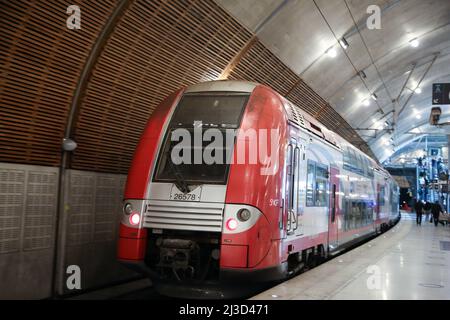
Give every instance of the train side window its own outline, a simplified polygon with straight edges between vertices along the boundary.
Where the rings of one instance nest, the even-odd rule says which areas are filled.
[[[368,172],[367,165],[368,163],[366,157],[363,155],[361,155],[361,161],[362,165],[361,172],[362,175],[367,176],[367,170]]]
[[[380,191],[379,206],[384,206],[385,204],[385,188],[383,185],[381,188],[380,186]]]
[[[328,172],[327,167],[324,167],[316,165],[315,174],[315,206],[318,207],[323,207],[328,205],[327,187],[328,183]]]
[[[307,175],[306,196],[306,206],[314,206],[314,192],[315,172],[315,166],[313,162],[309,161],[308,160],[307,169]]]
[[[349,147],[350,160],[350,164],[353,168],[357,168],[357,161],[358,163],[357,158],[355,152],[350,148]]]
[[[363,158],[364,164],[364,176],[367,176],[365,177],[369,176],[369,160],[365,157]]]
[[[292,209],[293,205],[293,181],[294,169],[292,163],[293,165],[293,147],[290,143],[287,149],[286,164],[287,162],[286,192],[287,206],[289,210]]]
[[[362,175],[364,175],[364,163],[362,155],[355,152],[355,153],[357,160],[357,172]]]
[[[294,197],[293,208],[295,212],[299,212],[299,184],[300,183],[299,179],[300,173],[299,175],[300,169],[300,148],[296,147],[294,151],[294,177],[293,181],[294,185]]]
[[[372,164],[368,159],[368,177],[372,178],[374,177],[374,173],[373,169],[374,170],[372,166]]]
[[[352,170],[350,169],[352,168],[351,163],[350,149],[348,146],[344,149],[343,154],[343,156],[344,168],[348,170]]]

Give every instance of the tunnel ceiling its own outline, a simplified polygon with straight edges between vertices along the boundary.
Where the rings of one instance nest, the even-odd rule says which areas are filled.
[[[38,1],[0,1],[0,29],[2,33],[0,52],[2,75],[0,90],[0,162],[6,162],[63,167],[73,169],[117,173],[126,173],[139,138],[151,113],[162,99],[180,87],[200,82],[222,78],[256,81],[270,86],[369,155],[374,156],[367,144],[341,115],[322,97],[323,93],[311,88],[288,60],[282,60],[276,48],[271,49],[269,41],[263,42],[252,29],[240,22],[217,3],[210,0],[180,0],[174,1],[152,0],[65,1],[58,0]],[[79,5],[81,12],[81,30],[68,29],[66,9],[71,5]],[[79,146],[74,152],[61,153],[61,145],[64,137],[74,139]]]
[[[428,134],[450,134],[450,127],[432,128],[428,123],[431,106],[432,83],[450,82],[450,0],[409,0],[405,1],[361,0],[215,0],[223,7],[256,34],[263,43],[322,97],[350,124],[369,145],[379,160],[384,161],[400,147],[406,145],[419,135]],[[381,30],[368,30],[366,24],[368,5],[379,5],[381,12]],[[441,122],[450,121],[450,106],[443,106]],[[348,49],[344,49],[337,43],[343,36],[349,44]],[[417,47],[410,46],[414,38],[420,42]],[[333,47],[337,51],[334,58],[328,54]],[[376,93],[377,100],[370,99],[371,93]],[[366,99],[371,103],[367,107],[362,104]],[[359,76],[358,71],[363,71],[366,77]],[[418,86],[422,93],[412,91]],[[394,106],[397,114],[394,119]]]

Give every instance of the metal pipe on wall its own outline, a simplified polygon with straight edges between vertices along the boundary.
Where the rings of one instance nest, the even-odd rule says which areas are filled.
[[[115,29],[117,23],[131,3],[131,0],[121,0],[117,5],[99,35],[87,59],[79,78],[74,94],[65,129],[65,139],[71,139],[78,116],[80,107],[87,88],[92,71],[97,62],[98,58],[103,50],[106,43]],[[58,198],[58,209],[56,217],[55,244],[53,273],[52,283],[53,295],[62,295],[64,292],[63,286],[65,273],[64,268],[66,241],[66,231],[65,229],[68,211],[65,192],[67,183],[65,177],[71,151],[62,149],[62,155],[59,175]]]

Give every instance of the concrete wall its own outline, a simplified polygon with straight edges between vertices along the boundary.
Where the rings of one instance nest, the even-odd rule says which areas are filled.
[[[1,163],[0,168],[0,299],[13,298],[42,298],[50,296],[53,262],[54,236],[58,186],[58,169],[54,168],[24,165],[7,164]]]
[[[82,289],[87,289],[130,278],[136,275],[118,264],[115,259],[116,243],[121,206],[121,201],[126,175],[121,175],[69,170],[65,174],[65,201],[63,213],[58,212],[59,168],[49,167],[0,163],[0,299],[38,299],[52,296],[54,271],[56,272],[55,285],[59,294],[73,293],[65,287],[67,276],[66,271],[68,265],[78,265],[81,269],[81,281]],[[59,233],[55,235],[59,221]]]

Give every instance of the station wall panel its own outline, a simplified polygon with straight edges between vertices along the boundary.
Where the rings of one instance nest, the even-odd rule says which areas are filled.
[[[100,173],[76,170],[67,170],[65,180],[67,192],[65,198],[65,211],[62,217],[62,228],[60,238],[61,243],[60,250],[60,276],[58,280],[58,289],[60,294],[67,294],[72,292],[65,286],[68,275],[64,272],[69,265],[76,265],[80,267],[82,275],[81,280],[82,289],[88,289],[132,278],[137,275],[119,264],[116,259],[118,231],[122,210],[122,198],[126,175]]]
[[[74,170],[67,170],[64,178],[66,184],[65,209],[61,217],[58,252],[58,264],[55,260],[55,239],[58,196],[59,168],[51,167],[0,163],[0,299],[38,299],[50,297],[52,293],[52,277],[55,264],[59,276],[57,285],[60,294],[73,293],[65,287],[67,277],[66,270],[69,265],[78,265],[81,269],[82,290],[137,277],[134,273],[119,264],[116,259],[116,248],[118,227],[122,209],[122,197],[126,176],[122,175],[90,172]]]
[[[57,209],[58,183],[59,174],[57,168],[25,165],[0,163],[0,299],[29,298],[43,298],[51,296],[51,286],[53,265],[55,226],[55,217]]]

